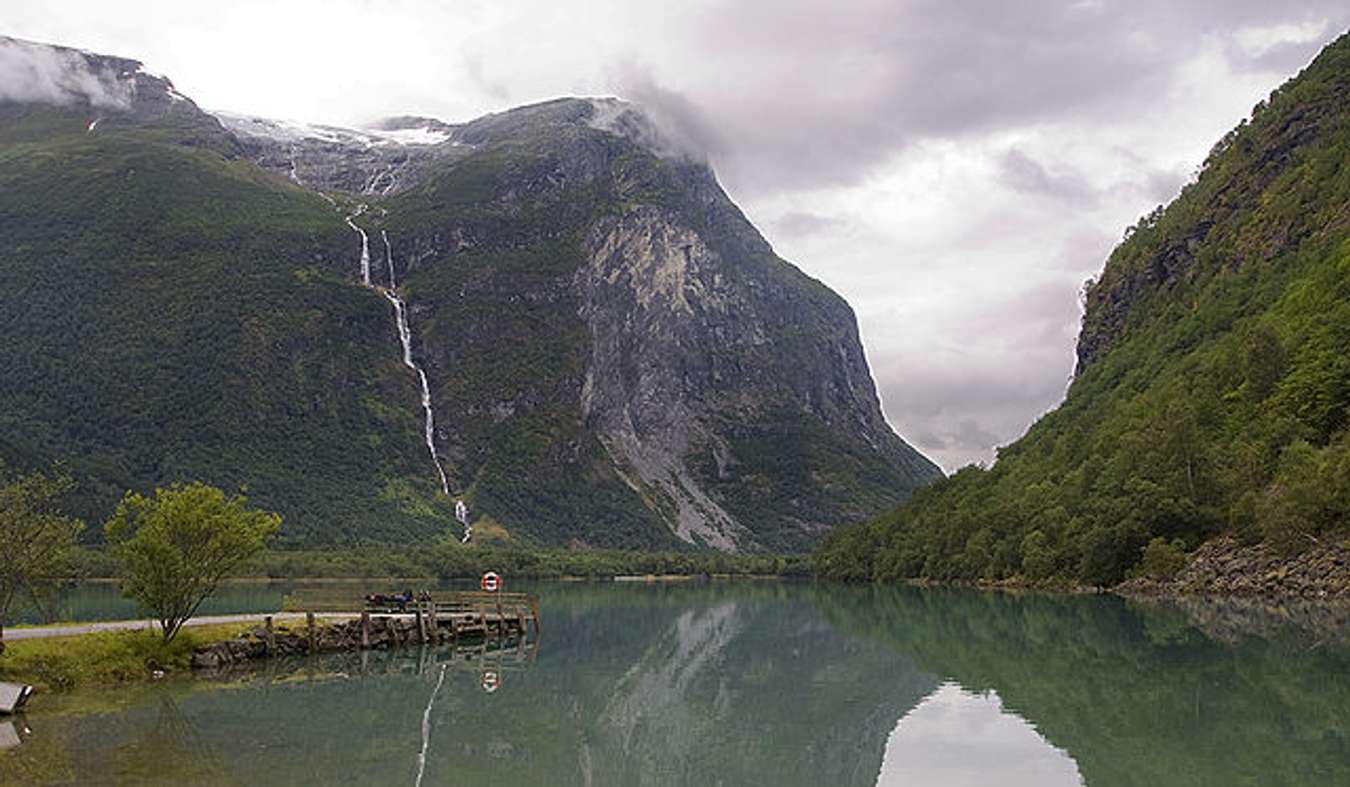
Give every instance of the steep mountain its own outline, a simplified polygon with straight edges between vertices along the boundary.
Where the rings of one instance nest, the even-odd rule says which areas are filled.
[[[0,93],[0,261],[8,286],[1,290],[0,458],[24,467],[62,460],[81,483],[78,513],[99,522],[122,492],[191,477],[248,490],[253,501],[285,514],[284,537],[292,543],[372,542],[467,534],[455,520],[455,500],[469,504],[474,537],[586,546],[704,545],[729,550],[804,549],[834,524],[876,515],[941,473],[884,423],[850,308],[836,294],[780,259],[726,196],[706,162],[672,144],[636,107],[614,100],[562,99],[453,125],[405,116],[359,131],[208,113],[133,61],[0,38],[0,54],[30,77]]]
[[[819,554],[818,565],[827,575],[843,577],[925,576],[943,579],[1067,578],[1094,584],[1118,583],[1129,571],[1160,576],[1175,570],[1184,552],[1221,533],[1291,553],[1344,535],[1350,522],[1350,439],[1346,433],[1350,386],[1350,36],[1341,36],[1214,147],[1198,176],[1174,202],[1149,214],[1129,230],[1087,292],[1076,374],[1064,403],[1001,452],[993,469],[968,468],[920,493],[912,502],[872,522],[835,533]]]

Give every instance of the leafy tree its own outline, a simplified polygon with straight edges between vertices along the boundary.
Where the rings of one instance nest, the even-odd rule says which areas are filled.
[[[281,523],[280,515],[247,508],[243,495],[229,496],[219,489],[200,482],[157,489],[153,499],[129,491],[105,527],[108,540],[124,571],[123,593],[137,601],[160,622],[165,642],[170,641],[229,573],[262,548]]]
[[[62,515],[58,507],[58,500],[75,485],[68,476],[60,473],[36,473],[6,479],[0,474],[0,607],[0,625],[4,622],[11,605],[21,593],[27,593],[36,600],[44,591],[54,587],[58,580],[69,575],[69,568],[77,537],[83,526],[82,521]]]
[[[1245,394],[1253,402],[1263,401],[1273,392],[1286,371],[1287,359],[1278,337],[1268,326],[1262,325],[1253,331],[1249,337],[1244,358]]]
[[[1143,550],[1142,559],[1134,570],[1138,575],[1161,581],[1173,579],[1184,568],[1186,561],[1186,554],[1180,541],[1175,540],[1170,542],[1162,537],[1154,537]]]

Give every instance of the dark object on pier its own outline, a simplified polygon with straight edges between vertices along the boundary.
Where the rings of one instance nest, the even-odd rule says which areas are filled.
[[[410,588],[400,593],[387,594],[381,593],[375,593],[364,596],[365,606],[368,611],[377,612],[383,611],[388,612],[397,611],[402,614],[408,612],[408,607],[415,602],[419,603],[432,601],[430,593],[424,590],[415,595]]]

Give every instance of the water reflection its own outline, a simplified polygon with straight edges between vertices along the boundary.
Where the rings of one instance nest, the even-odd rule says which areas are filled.
[[[943,785],[947,787],[984,787],[997,784],[1006,787],[1074,787],[1083,783],[1075,763],[1066,753],[1045,741],[1030,724],[1015,714],[1005,712],[996,693],[976,694],[963,690],[958,684],[948,682],[943,684],[901,720],[889,737],[877,785]]]
[[[1350,783],[1348,653],[1326,629],[1313,640],[1277,624],[1266,609],[1253,627],[1233,607],[1163,606],[1110,598],[1022,597],[971,592],[716,583],[699,587],[557,585],[541,588],[544,647],[476,653],[438,649],[342,654],[268,664],[206,680],[174,681],[113,691],[42,696],[25,721],[34,731],[0,754],[0,783],[395,784],[854,785],[893,784],[1341,784]],[[1334,627],[1322,612],[1303,611],[1294,616]]]
[[[31,733],[24,720],[21,718],[0,720],[0,751],[17,747],[22,743],[24,737]]]

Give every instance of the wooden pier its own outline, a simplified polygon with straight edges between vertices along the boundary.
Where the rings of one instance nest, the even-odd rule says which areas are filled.
[[[405,639],[420,643],[482,639],[533,637],[536,641],[541,633],[537,597],[523,593],[458,591],[438,594],[420,594],[409,600],[390,596],[356,605],[347,600],[308,593],[295,594],[286,598],[284,610],[307,613],[307,629],[312,632],[314,615],[359,617],[362,646],[367,648],[383,635],[399,644]],[[359,612],[352,610],[357,606],[364,606]]]

